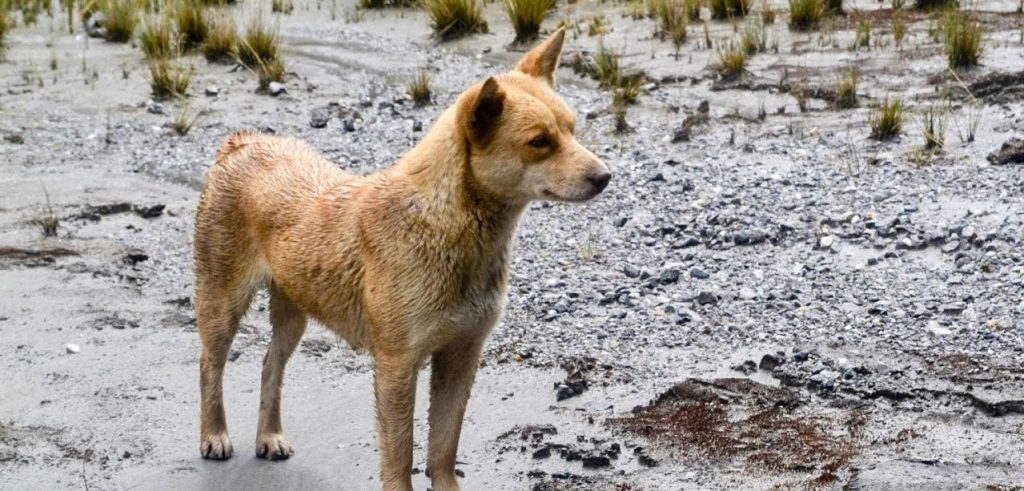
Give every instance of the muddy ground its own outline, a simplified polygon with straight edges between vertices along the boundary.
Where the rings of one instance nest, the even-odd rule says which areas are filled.
[[[566,20],[581,26],[568,40],[559,89],[581,116],[581,136],[614,170],[609,191],[587,206],[535,204],[520,228],[506,315],[493,334],[468,411],[459,462],[464,489],[1021,489],[1024,476],[1024,165],[993,165],[986,157],[1024,129],[1024,49],[1015,2],[977,1],[988,32],[982,67],[952,76],[926,14],[913,13],[902,49],[893,46],[887,3],[850,4],[875,21],[871,49],[850,51],[855,21],[843,17],[821,33],[791,34],[783,16],[767,30],[775,49],[753,56],[743,77],[723,83],[709,67],[717,58],[696,23],[680,52],[653,36],[653,21],[625,17],[626,5],[583,1],[558,7],[544,27]],[[198,59],[189,103],[204,112],[190,133],[179,137],[169,128],[181,102],[152,107],[140,50],[66,32],[61,15],[11,33],[6,62],[0,64],[0,368],[0,489],[374,489],[377,485],[370,359],[312,328],[288,368],[283,421],[297,452],[288,462],[264,462],[253,457],[260,365],[269,336],[265,297],[258,300],[235,342],[226,377],[226,405],[237,456],[228,462],[204,462],[198,455],[198,341],[193,313],[190,238],[198,193],[219,142],[233,131],[248,129],[304,138],[343,168],[364,173],[386,166],[411,146],[469,83],[509,67],[520,54],[498,3],[485,7],[492,33],[437,45],[419,10],[357,13],[349,3],[298,2],[292,15],[270,14],[269,3],[243,2],[230,10],[241,22],[259,12],[280,26],[289,76],[280,97],[256,94],[253,74]],[[648,74],[644,95],[626,114],[631,133],[615,133],[609,93],[575,71],[601,44],[622,53],[625,67]],[[899,139],[884,143],[868,139],[868,109],[885,96],[904,96],[912,112]],[[936,154],[923,153],[920,113],[940,105],[947,121],[946,146]],[[835,110],[828,94],[846,68],[860,69],[859,108]],[[433,73],[434,105],[414,107],[404,85],[423,67]],[[425,403],[417,407],[415,465],[424,468]],[[34,220],[48,214],[46,194],[60,223],[56,237],[44,238]],[[715,46],[734,37],[732,24],[712,21],[708,33]],[[603,14],[613,30],[602,37],[586,34],[594,14]],[[791,89],[796,84],[811,95],[803,112]],[[315,113],[330,117],[323,129],[311,125]],[[424,490],[429,481],[417,470],[415,486]]]

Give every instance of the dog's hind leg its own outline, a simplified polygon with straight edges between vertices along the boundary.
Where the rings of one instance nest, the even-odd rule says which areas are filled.
[[[289,458],[293,453],[293,449],[283,433],[281,421],[281,391],[285,366],[290,356],[297,346],[305,330],[307,323],[306,315],[296,306],[273,284],[270,288],[270,314],[273,331],[271,342],[265,356],[263,365],[258,428],[256,440],[256,456],[271,460],[281,460]]]
[[[479,362],[483,343],[483,339],[465,339],[456,341],[433,354],[429,418],[429,443],[427,466],[434,490],[441,491],[459,490],[455,472],[456,457],[465,410]]]
[[[196,291],[196,308],[197,324],[202,346],[200,363],[201,423],[201,453],[204,458],[218,460],[228,459],[233,455],[233,449],[228,435],[224,409],[222,379],[228,353],[242,317],[247,309],[253,292],[211,287],[212,282],[198,279]]]

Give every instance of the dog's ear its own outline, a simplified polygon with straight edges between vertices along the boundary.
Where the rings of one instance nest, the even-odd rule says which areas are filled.
[[[551,86],[555,86],[555,73],[564,42],[565,34],[565,29],[563,26],[542,43],[527,53],[517,65],[516,70],[532,76],[544,79]]]
[[[473,142],[479,145],[485,145],[494,133],[504,109],[505,94],[494,77],[489,77],[480,87],[475,94],[471,93],[460,110],[460,116],[468,138]]]

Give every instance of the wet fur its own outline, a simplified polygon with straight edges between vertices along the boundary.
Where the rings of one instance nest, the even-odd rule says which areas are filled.
[[[601,192],[610,177],[605,166],[573,138],[574,116],[551,89],[564,34],[561,30],[522,59],[517,70],[474,85],[440,119],[420,143],[389,169],[363,177],[347,173],[298,140],[247,133],[234,134],[223,144],[209,173],[197,213],[195,242],[196,308],[201,343],[201,452],[205,458],[224,459],[232,455],[223,408],[222,373],[239,322],[257,289],[269,289],[273,337],[264,361],[256,450],[258,457],[286,460],[293,452],[280,424],[280,394],[284,368],[311,318],[374,357],[375,389],[381,459],[381,477],[384,489],[411,489],[412,423],[416,379],[421,366],[431,361],[428,468],[435,490],[457,489],[455,461],[464,412],[484,342],[499,318],[505,295],[512,235],[522,210],[531,199],[586,200]],[[553,143],[540,149],[535,144],[546,137]]]

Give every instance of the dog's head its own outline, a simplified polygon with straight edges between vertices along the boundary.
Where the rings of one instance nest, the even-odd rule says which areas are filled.
[[[470,88],[458,101],[458,119],[460,127],[470,146],[470,162],[474,184],[489,194],[510,201],[524,202],[537,199],[577,202],[589,200],[599,194],[608,184],[611,174],[604,163],[575,139],[576,118],[564,101],[554,92],[555,74],[564,39],[564,30],[559,30],[524,56],[514,71],[490,78]]]

